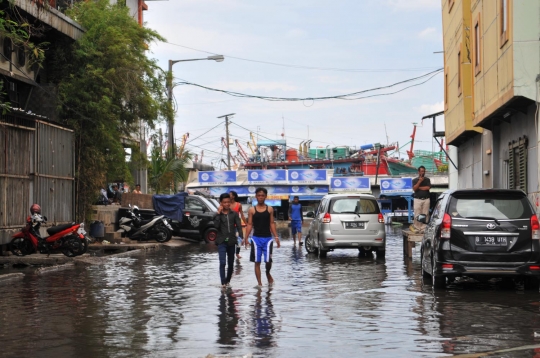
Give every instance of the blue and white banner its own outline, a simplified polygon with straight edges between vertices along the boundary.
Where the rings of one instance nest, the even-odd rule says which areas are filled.
[[[370,179],[367,177],[332,177],[330,183],[330,192],[370,192],[371,188]]]
[[[289,186],[290,190],[289,194],[294,196],[295,195],[303,196],[304,195],[323,195],[328,194],[328,186],[318,186],[298,185],[294,185],[290,187]]]
[[[236,176],[236,171],[204,171],[198,173],[198,179],[199,183],[207,185],[221,185],[229,183],[235,183],[237,179]]]
[[[226,193],[231,193],[229,192],[234,191],[240,196],[249,196],[250,194],[248,190],[248,187],[244,186],[215,186],[209,188],[210,193],[212,196],[219,197],[221,194]]]
[[[287,183],[287,171],[282,169],[277,170],[248,170],[248,184],[268,184],[283,183],[283,184]]]
[[[287,186],[261,186],[263,187],[267,189],[268,195],[289,195],[291,189]],[[260,187],[260,186],[248,186],[247,188],[249,195],[251,195],[255,196],[256,194],[256,189]]]
[[[381,194],[400,193],[412,193],[413,191],[412,178],[393,178],[389,179],[381,179],[380,184]]]
[[[289,183],[294,184],[327,184],[327,171],[324,169],[302,169],[298,170],[288,170],[288,177]]]

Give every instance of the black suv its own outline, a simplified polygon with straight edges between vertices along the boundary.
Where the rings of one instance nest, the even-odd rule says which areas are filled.
[[[480,189],[446,191],[437,199],[430,219],[426,226],[421,248],[421,265],[424,278],[431,278],[434,287],[444,287],[447,281],[451,282],[457,277],[466,276],[481,280],[495,277],[512,276],[525,279],[526,284],[537,285],[540,274],[540,225],[534,210],[525,193],[519,190]],[[427,218],[423,215],[419,215],[418,220],[425,223]]]
[[[172,219],[171,225],[173,228],[173,235],[197,239],[204,239],[207,243],[214,242],[217,237],[217,231],[214,224],[213,219],[218,209],[219,205],[215,199],[197,195],[190,195],[185,197],[185,205],[183,215],[183,219],[181,223]]]

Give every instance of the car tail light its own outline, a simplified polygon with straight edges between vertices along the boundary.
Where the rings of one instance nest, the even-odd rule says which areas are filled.
[[[378,216],[378,222],[380,223],[384,223],[384,217],[382,213],[379,213]]]
[[[535,266],[530,266],[529,269],[532,270],[540,270],[540,266],[534,265]]]
[[[322,223],[330,223],[331,219],[331,215],[328,213],[326,213],[323,218],[322,221]]]
[[[442,264],[442,269],[445,270],[445,269],[448,270],[452,270],[453,268],[453,264]]]
[[[533,214],[531,218],[531,238],[535,240],[536,240],[540,239],[540,225],[537,215]]]
[[[445,213],[443,219],[441,227],[441,238],[444,239],[450,239],[451,229],[452,220],[450,215],[447,213]]]

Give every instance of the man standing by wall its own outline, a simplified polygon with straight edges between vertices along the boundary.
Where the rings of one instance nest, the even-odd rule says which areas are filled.
[[[299,202],[299,197],[294,195],[293,202],[289,207],[289,211],[288,214],[289,218],[291,227],[291,231],[294,243],[296,246],[296,234],[298,236],[299,245],[302,245],[302,229],[303,219],[302,210],[302,206]]]
[[[410,226],[410,230],[415,233],[423,233],[426,226],[426,224],[417,221],[417,215],[423,214],[429,217],[430,199],[430,193],[431,183],[429,178],[425,177],[425,167],[421,165],[418,169],[419,176],[412,181],[414,194],[414,223]]]

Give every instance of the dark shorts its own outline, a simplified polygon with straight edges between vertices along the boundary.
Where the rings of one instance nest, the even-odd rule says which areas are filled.
[[[253,236],[252,238],[251,245],[250,262],[263,262],[260,260],[264,257],[264,262],[272,262],[273,241],[274,241],[272,237],[268,237],[264,238]]]

